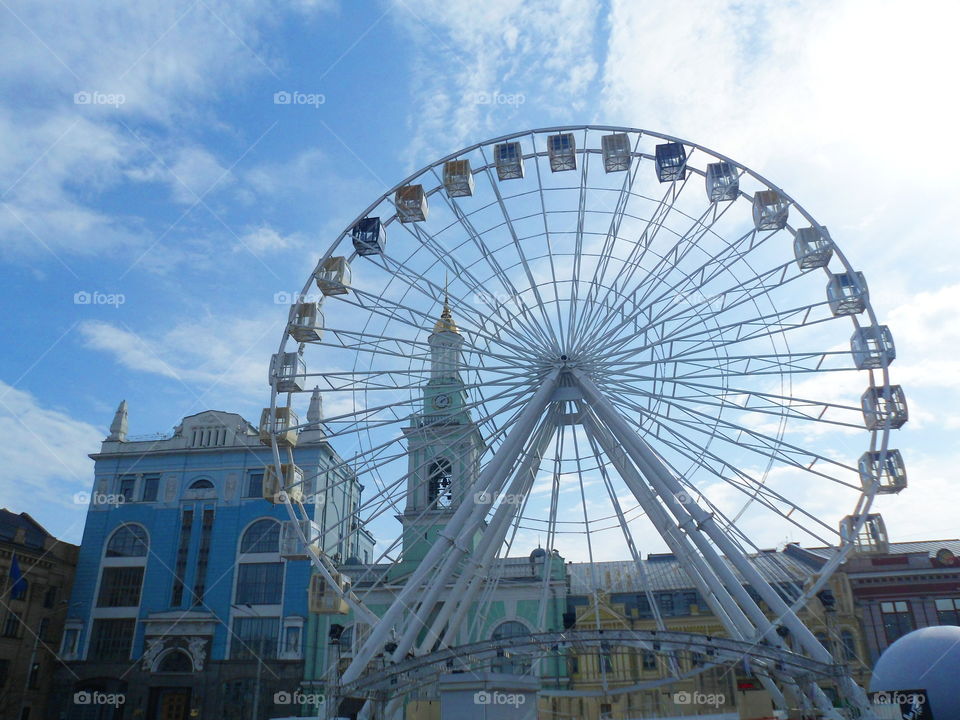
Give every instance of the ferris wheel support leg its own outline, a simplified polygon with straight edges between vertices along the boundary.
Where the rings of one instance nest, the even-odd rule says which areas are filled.
[[[388,609],[359,650],[340,681],[346,684],[356,680],[375,654],[387,640],[392,629],[406,611],[412,608],[426,578],[442,558],[454,550],[458,551],[458,539],[472,533],[477,523],[475,518],[482,518],[487,510],[475,502],[472,494],[466,493],[462,503]],[[506,474],[513,465],[531,433],[536,422],[549,402],[557,383],[559,371],[555,370],[548,375],[520,414],[498,450],[481,473],[476,486],[478,492],[499,492]],[[411,642],[405,646],[399,644],[392,657],[396,660],[403,657],[409,649]],[[447,579],[437,576],[430,583],[442,589]],[[457,528],[458,532],[450,535],[450,528]]]
[[[624,454],[623,450],[582,406],[578,403],[585,432],[594,438],[672,551],[688,570],[689,577],[714,614],[734,639],[753,640],[756,636],[757,630],[711,568],[690,544],[689,538],[683,535],[646,485],[639,473]],[[786,709],[789,704],[781,691],[766,671],[757,671],[759,678],[778,709]]]
[[[433,643],[438,636],[436,629],[443,628],[450,621],[441,640],[441,647],[447,646],[455,639],[461,623],[475,596],[482,585],[483,579],[477,571],[487,567],[501,545],[512,521],[520,510],[520,504],[515,502],[501,502],[488,527],[484,530],[479,546],[469,557],[449,596],[451,601],[446,602],[429,629],[423,642],[418,650],[422,652]],[[549,445],[554,438],[557,427],[554,417],[550,414],[545,419],[536,436],[533,449],[526,455],[509,486],[507,495],[513,498],[524,497],[534,482],[536,472]]]
[[[833,658],[735,544],[718,525],[712,513],[708,513],[691,498],[681,503],[679,498],[686,495],[684,489],[663,462],[639,436],[593,382],[581,372],[574,370],[581,388],[597,415],[609,428],[631,458],[647,476],[652,488],[702,550],[708,548],[715,562],[717,571],[726,566],[701,535],[701,531],[709,537],[757,592],[810,656],[820,662],[834,664]],[[865,717],[874,718],[869,701],[862,689],[847,676],[839,679]],[[822,691],[817,686],[815,700],[820,711],[833,719],[843,720]],[[743,609],[750,611],[754,609],[769,624],[762,612],[750,599]]]
[[[472,535],[487,511],[487,506],[478,504],[470,522],[459,532],[455,543],[410,621],[398,645],[398,652],[404,647],[412,646],[418,633],[422,628],[428,628],[422,647],[431,647],[437,636],[431,628],[443,628],[439,617],[428,627],[429,615],[461,561],[472,554],[469,549]],[[539,466],[539,459],[545,449],[538,446],[542,440],[545,424],[552,421],[549,415],[535,433],[536,439],[534,443],[537,451],[529,454],[524,460],[535,461]],[[530,463],[521,460],[521,467],[515,474],[510,488],[511,492],[518,489],[523,477],[530,473]],[[493,528],[489,525],[482,530],[481,542],[489,540],[484,550],[494,550],[500,545],[493,542],[495,538]],[[503,508],[510,503],[501,503],[496,515],[514,517],[516,509]],[[469,572],[466,564],[460,573],[461,578]],[[459,597],[455,590],[449,596],[454,598]],[[498,492],[504,483],[498,482],[496,485]],[[508,527],[505,523],[502,528],[504,536]],[[445,607],[456,603],[444,603]],[[491,503],[495,495],[490,494]],[[502,542],[503,535],[499,535]]]

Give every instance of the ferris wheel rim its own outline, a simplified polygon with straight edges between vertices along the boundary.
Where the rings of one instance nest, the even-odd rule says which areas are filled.
[[[456,159],[470,152],[499,143],[560,132],[593,131],[622,132],[655,138],[669,142],[678,142],[701,151],[718,160],[728,162],[771,190],[777,190],[789,202],[791,209],[795,210],[814,227],[827,232],[793,197],[748,167],[726,156],[691,141],[657,132],[628,127],[601,125],[567,125],[525,130],[488,139],[457,151],[423,167],[394,186],[370,205],[346,227],[320,258],[316,267],[307,279],[302,296],[307,294],[322,263],[332,256],[356,223],[385,202],[389,202],[391,196],[398,189],[412,183],[451,160]],[[838,550],[817,577],[814,584],[795,604],[808,599],[823,586],[834,568],[843,560],[852,548],[854,542],[850,539],[831,549]],[[862,525],[877,494],[876,487],[862,491],[854,512],[860,519],[857,529]],[[881,453],[886,453],[891,429],[889,421],[884,428],[871,432],[871,448],[875,446],[877,435],[881,438],[879,445]],[[854,267],[848,260],[841,247],[834,242],[832,247],[837,258],[848,272],[855,272]],[[884,357],[881,366],[876,368],[883,380],[875,386],[886,388],[891,385],[887,361]],[[881,326],[868,296],[864,313],[870,321],[869,327]],[[277,440],[273,436],[271,444],[279,470],[280,461]],[[271,386],[271,409],[276,409],[279,392]],[[290,336],[285,330],[278,352],[284,352]],[[523,156],[539,158],[547,156],[546,150],[542,149]],[[855,328],[861,328],[860,319],[854,314],[851,319]],[[490,170],[492,163],[476,168],[476,173]],[[287,503],[292,515],[295,509],[287,497]],[[577,154],[589,152],[587,148],[578,149]],[[691,171],[702,174],[697,168],[691,167]],[[389,218],[386,224],[392,223],[396,218]],[[640,152],[633,155],[648,158]],[[742,189],[739,195],[749,197]],[[874,385],[872,369],[870,386]]]

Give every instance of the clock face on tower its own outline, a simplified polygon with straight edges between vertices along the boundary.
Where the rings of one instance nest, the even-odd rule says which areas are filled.
[[[432,403],[435,409],[441,410],[447,408],[450,404],[450,396],[446,394],[438,394],[433,397]]]

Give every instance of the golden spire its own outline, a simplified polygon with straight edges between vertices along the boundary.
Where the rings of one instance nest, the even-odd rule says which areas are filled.
[[[458,334],[460,333],[452,317],[451,310],[449,306],[448,281],[448,275],[445,280],[444,299],[444,304],[440,319],[435,323],[434,332],[450,332]]]

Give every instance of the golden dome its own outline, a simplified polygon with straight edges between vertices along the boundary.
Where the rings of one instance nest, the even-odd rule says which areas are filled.
[[[440,317],[435,324],[434,329],[434,333],[443,332],[450,332],[458,334],[460,333],[452,317],[451,311],[447,301],[445,300],[443,310]]]

